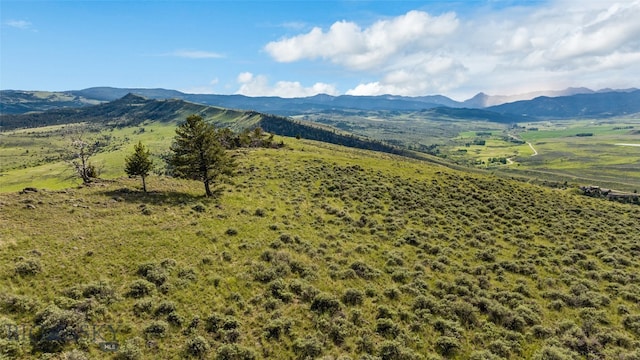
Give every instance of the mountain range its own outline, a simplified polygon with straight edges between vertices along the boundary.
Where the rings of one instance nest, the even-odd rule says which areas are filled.
[[[45,111],[20,114],[6,114],[0,116],[0,130],[6,130],[78,123],[92,124],[98,127],[118,128],[132,126],[143,126],[145,122],[157,122],[166,123],[177,122],[192,114],[196,114],[218,127],[226,127],[236,131],[259,127],[270,133],[292,137],[298,137],[351,147],[421,158],[425,159],[425,155],[419,155],[402,148],[376,140],[351,134],[306,121],[299,121],[286,117],[252,111],[234,110],[195,103],[177,99],[151,99],[130,93],[119,99],[96,105],[71,108],[52,109]]]
[[[94,105],[119,99],[130,93],[136,94],[152,99],[179,99],[194,103],[233,109],[249,110],[285,116],[328,111],[351,110],[361,110],[418,111],[436,108],[458,108],[481,109],[507,116],[526,116],[533,119],[588,117],[607,117],[632,114],[640,112],[640,90],[634,88],[619,90],[606,89],[597,91],[584,88],[571,88],[561,91],[538,92],[508,96],[493,96],[481,93],[461,103],[442,95],[411,97],[390,95],[370,96],[333,96],[324,94],[299,98],[261,97],[251,97],[239,95],[188,94],[176,90],[98,87],[88,89],[59,92],[8,90],[0,90],[0,114],[19,114],[63,108],[76,108],[89,105]]]

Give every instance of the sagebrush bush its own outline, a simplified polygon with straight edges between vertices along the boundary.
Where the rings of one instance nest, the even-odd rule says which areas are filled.
[[[442,355],[447,357],[455,355],[459,351],[461,347],[459,340],[457,338],[448,336],[441,336],[436,340],[435,345],[436,350]]]
[[[166,315],[175,312],[176,308],[175,304],[173,302],[166,300],[164,300],[158,304],[154,310],[154,315],[157,316]]]
[[[401,332],[401,330],[396,323],[392,320],[388,318],[381,318],[376,320],[376,332],[382,336],[388,338],[396,338]]]
[[[622,323],[623,324],[625,328],[634,333],[638,336],[640,336],[640,315],[628,315],[623,318]]]
[[[158,286],[164,284],[168,279],[168,267],[152,263],[144,263],[139,266],[137,272],[138,275],[143,277],[148,281]],[[171,262],[167,262],[168,266]]]
[[[155,285],[148,281],[141,279],[137,279],[130,283],[129,288],[126,295],[133,298],[140,298],[151,295],[155,289]]]
[[[320,293],[315,296],[312,302],[311,306],[311,310],[318,313],[327,313],[332,314],[340,310],[340,303],[333,295],[326,293]]]
[[[154,338],[162,338],[166,336],[168,329],[168,325],[165,321],[159,320],[155,320],[145,327],[143,332],[149,337]]]
[[[0,311],[8,313],[18,314],[22,314],[31,312],[36,309],[37,305],[37,301],[25,295],[0,294]]]
[[[364,293],[360,290],[358,289],[348,288],[343,294],[341,299],[344,304],[347,305],[354,306],[358,305],[362,305],[364,297]]]
[[[296,339],[293,343],[293,351],[297,358],[298,359],[314,359],[318,357],[322,354],[323,347],[323,343],[315,337],[308,335],[305,337]]]
[[[566,349],[556,346],[550,345],[552,346],[544,346],[538,351],[534,354],[533,359],[538,360],[571,360],[578,359],[578,357],[570,351]]]
[[[199,358],[204,358],[210,350],[210,345],[208,341],[204,337],[200,336],[195,336],[190,338],[186,341],[185,348],[185,353],[189,356]]]
[[[0,358],[17,359],[22,357],[23,353],[22,345],[17,341],[3,337],[0,337]]]
[[[76,342],[80,340],[80,335],[84,326],[86,326],[84,316],[80,313],[76,311],[59,309],[56,305],[50,305],[36,315],[34,322],[37,327],[34,335],[31,339],[33,348],[45,352],[57,352],[61,350],[65,344],[74,341]]]
[[[24,259],[15,263],[14,270],[17,275],[24,276],[32,276],[37,274],[42,271],[42,267],[38,259]]]

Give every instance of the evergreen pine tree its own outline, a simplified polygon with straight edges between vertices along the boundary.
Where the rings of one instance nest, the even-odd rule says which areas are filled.
[[[149,174],[153,167],[153,161],[150,157],[150,152],[140,141],[134,148],[134,153],[129,156],[125,158],[125,172],[130,176],[140,176],[142,179],[143,188],[144,192],[147,192],[146,183],[146,178]]]
[[[211,189],[211,184],[220,178],[232,175],[235,167],[233,160],[227,155],[218,138],[217,133],[213,126],[205,122],[201,116],[192,115],[187,118],[185,123],[176,128],[176,135],[170,149],[171,153],[166,160],[175,177],[202,181],[204,185],[206,196],[213,196]]]

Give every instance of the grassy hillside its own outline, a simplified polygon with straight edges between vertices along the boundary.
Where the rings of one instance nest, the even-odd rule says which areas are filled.
[[[288,138],[285,149],[240,150],[234,154],[240,165],[234,184],[223,185],[220,199],[202,199],[202,184],[154,176],[149,179],[150,194],[141,194],[139,180],[120,178],[62,191],[13,192],[0,195],[0,352],[7,358],[40,358],[46,350],[57,354],[54,358],[174,359],[190,356],[220,359],[303,359],[310,358],[391,359],[583,359],[587,358],[638,359],[640,344],[640,208],[475,174],[466,173],[395,156]],[[119,345],[118,353],[102,352],[101,347]],[[32,339],[14,329],[32,330]]]

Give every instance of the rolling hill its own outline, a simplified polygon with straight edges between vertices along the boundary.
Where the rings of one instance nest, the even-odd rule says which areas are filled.
[[[91,106],[50,110],[43,112],[14,115],[0,115],[0,130],[5,131],[22,128],[34,128],[48,126],[81,123],[94,124],[100,127],[126,127],[137,126],[144,122],[154,122],[174,124],[192,114],[197,114],[218,127],[227,127],[234,131],[238,131],[260,127],[273,134],[317,140],[341,145],[410,156],[426,157],[380,141],[356,136],[327,127],[307,122],[298,121],[279,116],[250,111],[233,110],[193,103],[177,99],[159,100],[147,98],[129,93],[121,98],[107,103]]]
[[[155,359],[159,358],[274,359],[356,358],[361,359],[609,359],[632,360],[640,358],[640,207],[581,196],[577,191],[546,188],[479,171],[454,169],[418,159],[381,152],[388,145],[338,132],[329,127],[253,111],[229,110],[175,99],[159,100],[128,94],[114,101],[92,106],[2,117],[0,184],[0,357],[24,359]],[[217,184],[220,196],[205,199],[199,182],[174,179],[163,174],[160,156],[168,150],[177,122],[193,112],[218,125],[238,129],[255,126],[290,137],[276,137],[286,145],[281,149],[243,148],[231,152],[239,167],[231,182]],[[85,186],[74,186],[60,153],[68,144],[68,133],[79,123],[96,124],[90,136],[109,142],[92,160],[104,167],[103,179]],[[141,192],[139,180],[124,177],[124,159],[139,140],[149,147],[158,168],[147,180],[149,193]],[[436,108],[423,110],[437,116],[483,119],[490,111]]]
[[[518,114],[541,119],[568,118],[582,118],[586,117],[599,118],[603,118],[640,113],[640,90],[632,91],[614,91],[601,93],[581,94],[569,96],[553,97],[540,97],[527,101],[519,101],[511,103],[488,107],[487,110],[493,111],[504,114]]]
[[[388,95],[374,96],[341,96],[319,95],[301,98],[259,97],[250,97],[239,95],[188,94],[173,90],[159,89],[136,89],[97,87],[82,90],[59,92],[47,92],[4,90],[0,92],[0,114],[19,114],[61,108],[73,108],[116,100],[130,93],[157,100],[176,99],[218,107],[242,110],[249,110],[287,116],[332,111],[356,110],[367,111],[419,111],[442,107],[457,108],[483,109],[509,116],[525,116],[536,119],[584,117],[609,117],[640,112],[637,102],[639,90],[635,89],[621,90],[606,89],[598,92],[580,88],[556,92],[540,92],[552,95],[572,95],[555,97],[541,96],[533,99],[504,103],[519,96],[492,96],[481,93],[461,103],[441,95],[410,97]],[[520,96],[533,96],[535,93]],[[497,103],[502,105],[489,106]]]
[[[220,198],[202,198],[201,183],[154,175],[148,178],[149,194],[142,193],[138,180],[120,177],[87,186],[54,191],[30,188],[0,195],[0,352],[4,358],[116,359],[199,358],[228,359],[312,359],[316,358],[401,359],[636,359],[640,354],[640,248],[637,235],[640,231],[640,207],[595,199],[482,174],[457,171],[402,157],[286,137],[284,149],[242,149],[233,153],[240,166],[232,184],[221,184]],[[138,136],[160,136],[158,127],[149,129]]]

